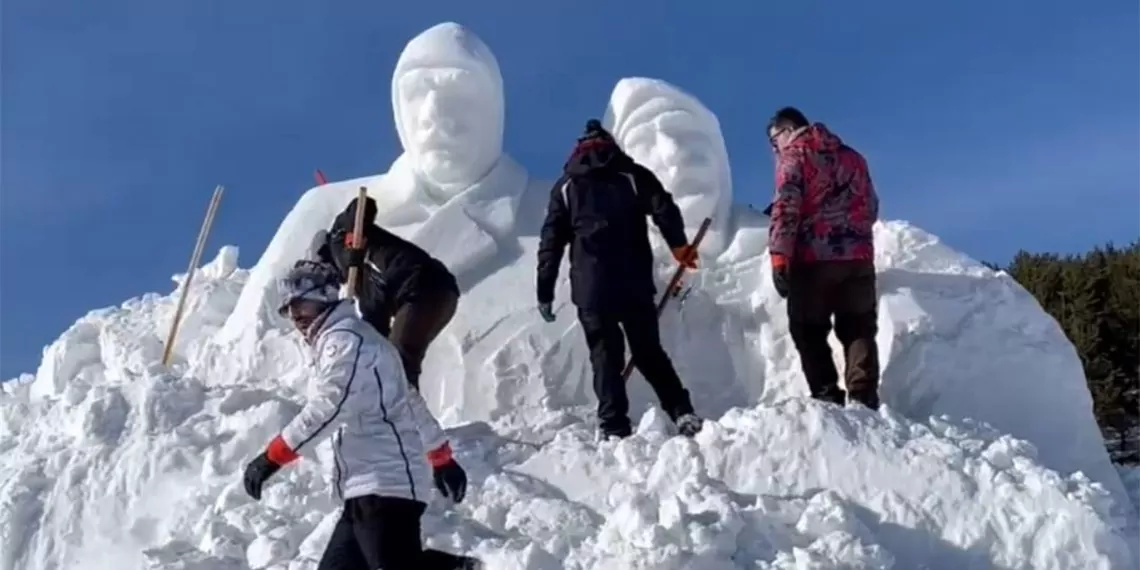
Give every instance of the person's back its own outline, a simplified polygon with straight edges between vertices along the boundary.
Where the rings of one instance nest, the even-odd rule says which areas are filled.
[[[554,196],[566,210],[568,220],[573,302],[579,307],[603,309],[654,295],[653,254],[648,235],[647,216],[652,216],[671,248],[682,248],[687,242],[680,213],[652,173],[632,160],[607,136],[583,137],[564,166],[564,174],[555,185],[558,195]],[[549,259],[540,251],[540,264]]]
[[[801,356],[801,363],[811,394],[818,399],[840,403],[845,400],[827,341],[834,315],[836,335],[844,347],[846,361],[845,381],[849,398],[873,408],[878,408],[879,363],[875,336],[877,332],[877,303],[873,228],[878,216],[879,202],[864,158],[820,123],[812,124],[795,108],[781,109],[769,124],[768,137],[777,156],[775,198],[770,208],[769,246],[774,283],[779,294],[786,299],[791,336]]]
[[[455,315],[460,295],[457,280],[445,265],[413,242],[403,239],[375,224],[377,204],[369,197],[365,202],[363,241],[360,248],[350,247],[357,203],[355,199],[338,215],[329,231],[314,237],[313,256],[337,267],[342,281],[347,281],[349,267],[357,266],[359,275],[356,290],[359,308],[364,319],[392,342],[401,354],[408,381],[418,390],[423,360],[430,345]]]
[[[442,291],[459,295],[458,286],[454,277],[443,264],[414,243],[399,237],[375,224],[376,203],[370,198],[366,202],[364,233],[364,268],[369,270],[362,273],[362,281],[358,289],[362,315],[384,334],[388,334],[388,322],[399,308],[426,292]],[[349,246],[355,214],[355,200],[337,216],[328,234],[327,253],[322,259],[335,264],[344,279],[352,262]]]
[[[777,212],[774,218],[776,237],[791,237],[797,240],[794,259],[805,262],[874,260],[873,227],[878,215],[878,201],[865,159],[856,150],[845,144],[821,123],[815,123],[793,137],[780,152],[778,175],[795,178],[798,163],[803,184],[798,224],[786,228],[779,225],[783,220]]]
[[[563,177],[553,186],[539,244],[536,294],[541,315],[549,322],[555,319],[551,307],[560,263],[566,246],[570,245],[571,293],[591,356],[601,433],[622,438],[632,433],[623,371],[626,340],[635,365],[655,391],[665,412],[676,424],[680,432],[690,436],[699,431],[702,422],[693,412],[691,401],[661,344],[654,300],[653,258],[645,218],[650,215],[679,262],[695,268],[696,254],[689,248],[680,211],[654,175],[623,153],[597,120],[591,120],[565,165]]]

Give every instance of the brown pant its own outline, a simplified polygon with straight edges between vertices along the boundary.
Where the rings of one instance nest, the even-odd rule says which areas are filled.
[[[870,396],[877,393],[880,375],[877,342],[877,305],[876,276],[873,262],[820,262],[796,265],[792,268],[787,307],[791,336],[800,356],[802,369],[812,395],[817,398],[832,399],[838,394],[838,376],[828,343],[833,315],[835,333],[843,347],[845,356],[845,383],[849,394]]]
[[[394,316],[389,339],[396,347],[401,355],[404,368],[410,384],[418,390],[423,359],[429,346],[453,317],[457,309],[458,296],[448,290],[415,298],[399,307]]]

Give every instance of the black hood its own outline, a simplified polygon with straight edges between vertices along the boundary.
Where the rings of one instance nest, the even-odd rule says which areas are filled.
[[[610,133],[606,131],[598,120],[592,119],[587,122],[583,135],[578,140],[563,168],[564,173],[568,175],[582,175],[597,169],[605,168],[612,165],[617,165],[628,159],[618,146]]]
[[[624,154],[612,140],[596,139],[591,139],[578,142],[565,164],[563,170],[567,175],[582,175],[594,170],[604,168],[619,163],[624,158]]]

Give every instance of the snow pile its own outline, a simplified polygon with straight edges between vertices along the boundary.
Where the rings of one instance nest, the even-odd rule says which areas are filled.
[[[468,499],[453,510],[435,502],[424,523],[429,545],[474,553],[495,569],[946,568],[1125,568],[1131,562],[1127,542],[1113,530],[1111,495],[1082,475],[1063,476],[1038,464],[1034,447],[976,422],[941,417],[914,422],[893,411],[845,410],[798,397],[729,411],[692,440],[668,435],[664,417],[652,410],[642,414],[636,436],[620,442],[596,442],[587,409],[552,411],[525,430],[472,421],[450,429],[459,459],[472,478]],[[148,296],[86,316],[53,345],[35,380],[9,384],[0,411],[3,447],[0,462],[0,521],[3,570],[87,567],[170,569],[314,569],[338,513],[328,494],[328,483],[315,462],[304,461],[275,477],[260,504],[247,499],[240,487],[240,468],[294,412],[303,377],[297,353],[278,351],[280,376],[221,386],[188,362],[210,353],[193,340],[216,330],[247,274],[233,270],[229,248],[204,270],[192,293],[199,318],[189,322],[172,372],[153,365],[160,353],[142,357],[161,338],[177,296]],[[54,370],[74,371],[68,382],[59,382]]]
[[[715,116],[695,99],[663,81],[633,78],[618,82],[604,116],[625,148],[677,188],[687,221],[714,215],[716,236],[702,248],[703,269],[691,277],[692,293],[662,317],[662,335],[700,411],[713,420],[695,440],[670,437],[640,377],[629,382],[639,434],[620,442],[594,442],[588,358],[562,273],[555,323],[545,324],[534,314],[533,287],[537,234],[550,187],[501,152],[503,98],[499,68],[486,45],[463,27],[444,23],[410,42],[393,76],[394,119],[406,151],[385,174],[313,188],[298,202],[252,270],[238,270],[236,250],[227,246],[198,274],[171,368],[157,364],[177,295],[150,295],[84,317],[48,349],[38,372],[4,385],[0,418],[0,570],[97,568],[302,570],[314,568],[338,514],[318,461],[303,461],[272,478],[259,504],[246,497],[239,484],[243,467],[298,410],[306,387],[308,357],[296,334],[275,314],[273,280],[306,250],[313,232],[326,226],[362,184],[380,204],[379,222],[440,256],[457,275],[464,290],[457,316],[429,351],[422,380],[425,394],[449,430],[471,483],[467,501],[453,509],[437,499],[424,520],[428,544],[481,557],[494,569],[964,568],[1113,569],[1136,565],[1121,529],[1135,520],[1119,477],[1104,453],[1077,356],[1056,325],[1024,290],[903,221],[876,226],[881,294],[880,339],[885,407],[878,413],[823,405],[807,399],[781,304],[769,285],[765,219],[731,202],[726,151]],[[664,250],[657,266],[662,282],[672,268]]]
[[[5,385],[0,417],[0,568],[60,568],[92,556],[109,557],[138,551],[136,546],[150,543],[169,529],[171,509],[184,495],[196,493],[196,484],[185,469],[198,463],[206,442],[186,438],[185,423],[202,409],[211,395],[197,378],[179,373],[186,359],[193,359],[233,308],[247,273],[237,268],[237,248],[226,247],[197,273],[175,348],[172,371],[161,367],[163,347],[180,291],[167,296],[148,294],[117,307],[93,311],[79,320],[45,351],[43,362],[34,376],[26,375]],[[181,286],[184,274],[173,278]]]

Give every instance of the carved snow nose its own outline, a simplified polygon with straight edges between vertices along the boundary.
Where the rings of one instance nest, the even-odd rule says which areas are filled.
[[[671,171],[682,168],[706,167],[712,162],[701,144],[687,143],[679,138],[660,130],[656,138],[657,151],[660,157],[668,163]]]
[[[443,112],[438,91],[432,90],[427,93],[422,101],[418,118],[418,127],[424,131],[439,130],[445,133],[449,133],[454,129],[453,119]]]
[[[660,154],[663,158],[670,159],[677,156],[681,150],[681,146],[676,139],[661,131],[659,131],[657,135],[656,145]]]

